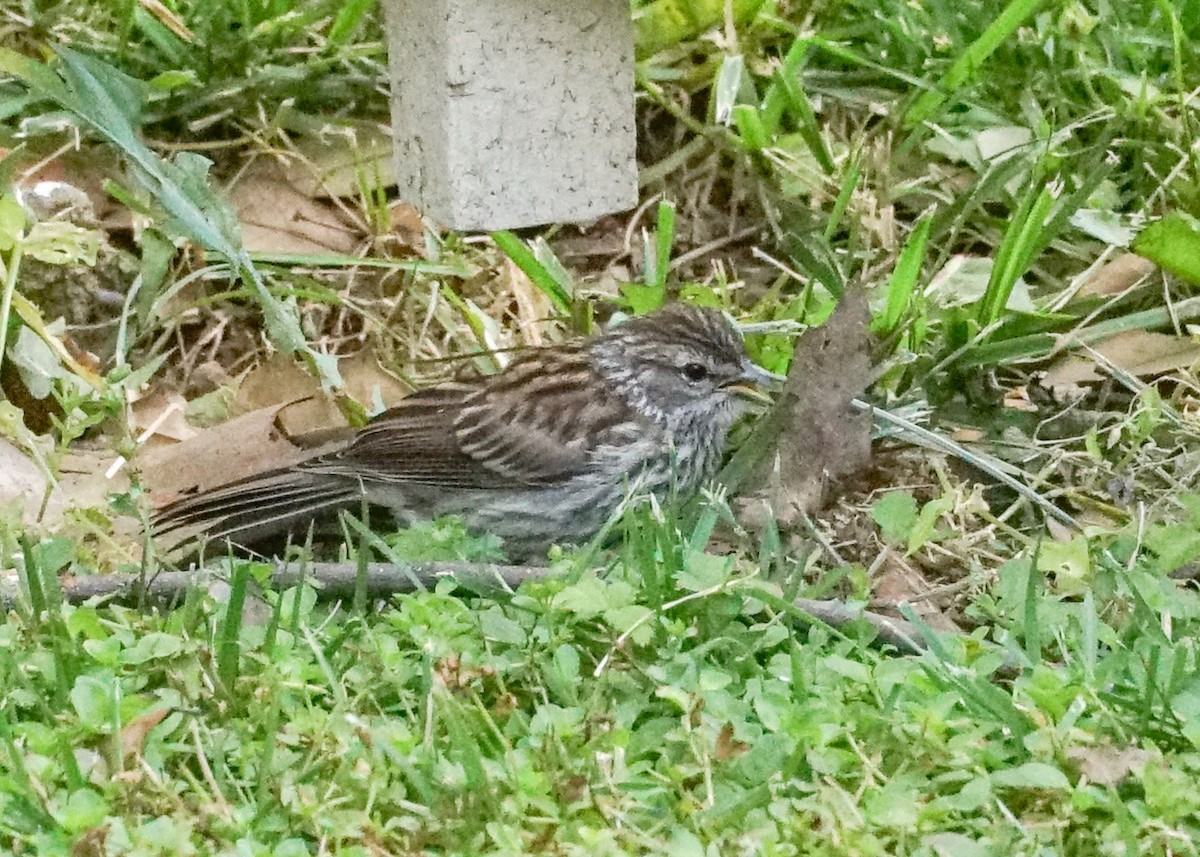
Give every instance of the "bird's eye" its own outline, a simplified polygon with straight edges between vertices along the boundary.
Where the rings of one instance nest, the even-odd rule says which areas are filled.
[[[682,372],[689,381],[697,382],[706,378],[709,373],[707,368],[702,364],[695,362],[686,363],[682,368]]]

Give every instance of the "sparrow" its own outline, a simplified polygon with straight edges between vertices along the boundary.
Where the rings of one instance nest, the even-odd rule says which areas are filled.
[[[249,546],[290,531],[301,532],[315,519],[368,503],[389,508],[402,526],[453,514],[471,531],[499,536],[509,557],[534,555],[554,544],[581,543],[599,531],[629,498],[648,494],[686,497],[713,476],[725,452],[728,432],[741,411],[740,400],[777,379],[751,361],[736,326],[718,310],[674,303],[655,312],[630,319],[592,339],[531,350],[494,375],[475,380],[448,382],[413,394],[369,423],[342,447],[301,462],[176,500],[158,511],[151,524],[158,535],[188,530],[190,536]]]

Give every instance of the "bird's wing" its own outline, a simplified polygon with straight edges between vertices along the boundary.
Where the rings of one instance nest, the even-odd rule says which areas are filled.
[[[305,470],[359,477],[366,480],[465,488],[507,488],[556,484],[588,471],[593,462],[592,453],[600,446],[634,440],[644,428],[634,413],[589,366],[582,351],[540,351],[513,363],[504,372],[479,382],[446,384],[412,395],[361,430],[346,449],[299,465]]]

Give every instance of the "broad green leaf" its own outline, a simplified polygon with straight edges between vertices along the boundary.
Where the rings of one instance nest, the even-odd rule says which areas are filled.
[[[95,389],[104,389],[105,380],[92,369],[76,360],[64,344],[55,328],[45,322],[37,306],[19,293],[10,295],[12,308],[24,325],[38,335],[45,344],[54,352],[58,359],[70,369],[73,376],[86,382]]]
[[[1166,270],[1189,281],[1195,285],[1200,285],[1200,221],[1182,212],[1173,212],[1145,227],[1132,242],[1131,250]]]
[[[99,825],[109,813],[109,805],[99,793],[90,788],[81,788],[71,793],[59,814],[59,822],[68,834],[77,834]]]
[[[62,220],[36,222],[22,242],[22,250],[26,256],[48,264],[64,266],[82,264],[92,267],[96,262],[100,246],[100,234],[98,230],[87,229]]]
[[[1168,575],[1190,562],[1200,559],[1200,529],[1191,524],[1164,524],[1148,527],[1145,538],[1145,546],[1157,557],[1160,574]]]
[[[685,554],[683,567],[676,576],[677,585],[682,589],[689,592],[703,591],[726,582],[731,576],[735,557],[716,555],[701,551],[689,551]]]
[[[111,730],[116,714],[115,688],[111,678],[102,679],[91,675],[80,675],[69,693],[70,700],[83,726],[92,732],[106,732]]]
[[[479,614],[480,628],[485,638],[517,646],[523,645],[526,640],[526,634],[524,630],[518,623],[507,617],[499,606],[495,606]]]
[[[603,615],[608,624],[619,633],[631,632],[630,639],[637,645],[647,645],[653,638],[655,627],[654,623],[646,618],[651,612],[646,606],[635,604],[612,608],[605,611]]]
[[[1014,768],[993,772],[991,778],[993,784],[1002,788],[1029,789],[1065,790],[1070,788],[1070,784],[1065,774],[1057,767],[1042,762],[1029,762]]]
[[[53,393],[55,381],[71,379],[71,373],[66,370],[56,354],[42,339],[25,326],[20,326],[15,341],[8,347],[7,360],[17,367],[23,384],[34,399],[41,400],[47,399]]]
[[[6,194],[0,197],[0,252],[6,252],[12,249],[23,236],[28,217],[24,209],[13,194]]]
[[[929,541],[934,538],[936,525],[943,514],[950,511],[954,505],[954,497],[948,494],[923,505],[908,537],[907,550],[908,555],[913,554]]]
[[[1092,573],[1088,542],[1084,536],[1077,536],[1067,541],[1043,541],[1038,554],[1037,567],[1039,572],[1053,576],[1055,588],[1062,595],[1078,595],[1087,589]]]
[[[691,38],[723,22],[728,9],[735,23],[749,20],[763,4],[764,0],[656,0],[636,11],[634,23],[636,51],[638,57],[646,57],[670,46]]]
[[[151,660],[175,657],[183,651],[184,646],[183,641],[180,637],[170,634],[155,632],[140,637],[134,647],[124,652],[121,659],[123,663],[135,665],[144,663]]]
[[[918,504],[912,494],[906,491],[894,491],[885,495],[873,503],[871,510],[872,517],[880,527],[886,540],[896,544],[905,544],[917,520]]]
[[[573,613],[587,619],[600,615],[607,607],[607,595],[605,583],[592,575],[582,577],[579,581],[564,589],[555,595],[552,602],[555,608]]]

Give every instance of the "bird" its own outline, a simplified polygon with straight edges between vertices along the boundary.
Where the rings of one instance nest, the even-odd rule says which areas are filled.
[[[596,534],[633,496],[689,496],[714,475],[726,449],[728,432],[743,410],[743,397],[759,397],[778,378],[751,361],[736,325],[719,310],[673,302],[652,313],[631,318],[591,339],[531,349],[494,375],[444,383],[414,393],[364,426],[343,446],[291,465],[178,499],[161,508],[151,521],[156,535],[190,530],[189,539],[217,540],[244,547],[284,534],[338,510],[361,508],[364,502],[389,508],[402,526],[457,515],[469,531],[497,536],[507,557],[529,557],[557,544],[582,543]]]

